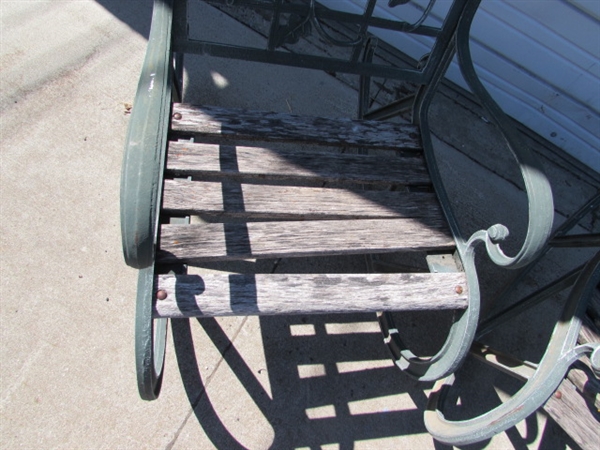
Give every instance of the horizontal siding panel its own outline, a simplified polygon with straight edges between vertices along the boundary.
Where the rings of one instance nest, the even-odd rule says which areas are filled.
[[[513,117],[594,169],[600,171],[600,155],[597,142],[600,137],[600,56],[599,21],[600,3],[581,0],[511,1],[489,1],[484,0],[473,24],[471,45],[476,68],[482,80],[501,107]],[[374,34],[417,60],[430,50],[432,39],[422,36],[414,36],[382,30],[371,29]],[[386,2],[379,2],[375,12],[375,16],[412,22],[418,19],[428,1],[421,0],[389,9]],[[325,5],[337,9],[358,13],[362,12],[366,0],[321,0]],[[448,0],[437,2],[426,24],[438,27],[452,2]],[[467,87],[454,61],[447,74],[447,78],[463,87]]]
[[[600,150],[598,150],[596,135],[582,127],[558,110],[550,108],[545,109],[543,114],[526,101],[527,93],[521,90],[488,72],[481,75],[487,80],[486,84],[491,95],[496,99],[509,98],[510,101],[500,102],[503,106],[506,113],[514,117],[519,115],[523,124],[533,130],[555,130],[556,136],[544,136],[560,147],[565,149],[568,145],[578,148],[585,148],[589,150],[581,153],[578,159],[590,167],[597,169],[600,158]],[[563,129],[568,129],[572,134],[561,134]],[[558,123],[564,124],[564,128],[556,127]],[[595,116],[596,123],[600,123],[600,119]]]
[[[598,62],[597,56],[570,42],[559,35],[549,26],[539,21],[536,17],[526,16],[513,5],[503,1],[501,2],[492,2],[485,10],[501,21],[506,23],[516,29],[528,39],[542,46],[571,64],[576,68],[587,72],[589,71],[593,76],[600,77],[600,66]]]
[[[499,58],[492,60],[486,58],[490,53],[487,48],[474,44],[472,48],[473,59],[483,61],[476,67],[479,75],[489,89],[491,84],[499,85],[496,79],[500,78],[505,82],[503,86],[515,88],[505,90],[494,97],[508,114],[516,115],[522,123],[530,122],[532,118],[525,111],[521,112],[514,107],[525,103],[533,108],[534,116],[550,114],[550,110],[556,110],[561,116],[577,123],[582,128],[591,133],[597,132],[600,126],[599,117],[590,113],[590,105],[586,105],[584,101],[579,101],[567,93],[541,81],[535,74],[518,68],[509,61]],[[553,133],[558,133],[561,127],[565,127],[568,123],[558,122],[556,126],[543,131],[535,130],[547,139],[552,140]],[[577,77],[577,73],[573,72],[573,77]]]
[[[485,46],[490,55],[477,55],[476,61],[488,61],[493,64],[498,59],[497,64],[512,67],[511,73],[505,72],[510,67],[498,67],[498,72],[520,87],[519,72],[525,72],[537,78],[536,83],[545,90],[550,89],[555,90],[571,97],[575,100],[581,102],[584,108],[586,103],[596,110],[600,110],[600,97],[592,95],[593,91],[589,89],[599,78],[575,65],[556,51],[538,43],[519,30],[531,28],[536,22],[529,18],[521,18],[510,24],[485,11],[481,11],[478,15],[472,30],[478,44]],[[594,62],[590,56],[581,62],[587,67],[591,66]],[[494,34],[485,31],[494,29]],[[540,99],[544,100],[544,94],[540,94]]]
[[[551,30],[559,37],[563,39],[574,47],[583,50],[591,55],[598,55],[598,21],[584,11],[564,1],[559,0],[531,1],[519,1],[511,0],[510,5],[517,9],[525,15],[535,19]],[[482,8],[488,9],[490,6],[483,4],[496,2],[482,2]],[[594,0],[589,3],[596,2]]]

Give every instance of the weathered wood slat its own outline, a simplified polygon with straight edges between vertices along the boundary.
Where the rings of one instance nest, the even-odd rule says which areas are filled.
[[[392,252],[399,251],[442,249],[450,249],[454,247],[454,242],[448,230],[445,222],[425,224],[418,219],[370,219],[354,221],[340,221],[254,222],[245,223],[180,225],[162,225],[160,248],[157,256],[160,262],[173,262],[177,261],[192,262],[244,259],[252,258],[290,257]]]
[[[600,426],[598,426],[598,420],[590,410],[590,406],[582,396],[577,391],[571,381],[565,378],[557,390],[560,394],[551,396],[545,404],[544,409],[582,449],[596,450],[600,441]]]
[[[157,300],[155,306],[155,317],[197,317],[245,315],[308,314],[333,313],[370,312],[385,310],[464,309],[467,305],[467,285],[464,273],[434,274],[255,274],[158,275],[157,290],[164,291],[160,297],[167,296],[162,300]]]
[[[380,121],[366,121],[299,116],[285,113],[265,112],[192,105],[174,103],[171,125],[173,131],[189,135],[210,135],[225,139],[236,139],[301,142],[339,146],[351,146],[388,149],[421,149],[418,126],[407,124],[397,124]]]
[[[169,142],[167,170],[176,175],[193,175],[199,177],[228,177],[242,180],[255,178],[279,180],[294,179],[305,179],[332,182],[351,182],[373,184],[390,184],[423,185],[431,182],[422,157],[399,157],[395,156],[384,158],[380,156],[346,154],[312,151],[294,151],[251,147],[182,142]]]
[[[293,219],[297,220],[332,219],[399,218],[406,217],[435,219],[437,223],[443,221],[443,214],[434,193],[416,193],[381,191],[352,191],[341,189],[317,188],[245,184],[240,186],[236,183],[200,182],[184,180],[165,180],[163,196],[163,210],[173,213],[229,218],[262,219]]]
[[[600,412],[600,380],[596,379],[592,374],[592,372],[589,359],[584,361],[580,359],[581,363],[587,366],[587,370],[577,367],[571,367],[567,375],[567,379],[572,382],[579,394],[583,396],[590,404],[593,404]]]
[[[600,438],[600,429],[597,416],[590,409],[595,407],[598,411],[600,407],[600,382],[591,375],[590,360],[585,357],[579,360],[589,368],[586,372],[576,366],[572,366],[567,375],[566,379],[562,381],[556,392],[544,405],[544,409],[563,429],[576,443],[584,449],[596,449]],[[598,342],[600,338],[591,319],[585,314],[578,338],[580,344],[592,342]]]
[[[581,344],[596,342],[600,342],[600,337],[594,323],[588,314],[584,314],[582,318],[582,325],[579,332],[578,341]]]

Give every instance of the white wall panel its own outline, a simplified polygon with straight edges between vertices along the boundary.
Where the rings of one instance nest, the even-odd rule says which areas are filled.
[[[473,58],[480,77],[495,99],[507,113],[600,173],[600,0],[483,0],[473,24],[471,39]],[[377,36],[418,60],[430,47],[432,39],[379,30]],[[414,0],[408,4],[389,9],[386,1],[379,1],[375,16],[413,21],[417,20],[427,0]],[[366,0],[319,0],[330,8],[361,13]],[[439,25],[450,4],[451,0],[438,0],[426,24]],[[448,72],[448,78],[460,85],[467,87],[455,65]]]

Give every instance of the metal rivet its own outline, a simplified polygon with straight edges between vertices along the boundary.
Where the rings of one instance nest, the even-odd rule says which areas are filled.
[[[174,114],[173,115],[173,119],[177,120],[181,120],[182,116],[180,113],[176,113]]]
[[[164,290],[158,290],[156,294],[157,299],[160,300],[164,300],[166,299],[168,295],[166,291]]]
[[[561,399],[562,397],[562,393],[560,391],[556,391],[554,395],[556,397],[554,398]]]
[[[463,287],[459,285],[460,286],[456,286],[455,291],[459,295],[463,293]]]

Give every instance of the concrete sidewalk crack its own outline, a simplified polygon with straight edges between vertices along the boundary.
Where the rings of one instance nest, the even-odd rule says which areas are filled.
[[[205,394],[213,378],[219,369],[221,365],[225,360],[225,357],[228,351],[232,348],[237,337],[248,320],[248,316],[244,318],[227,346],[222,352],[220,358],[211,374],[207,378],[204,387],[192,404],[190,409],[177,430],[172,440],[165,446],[164,450],[171,450],[176,443],[181,433]]]

